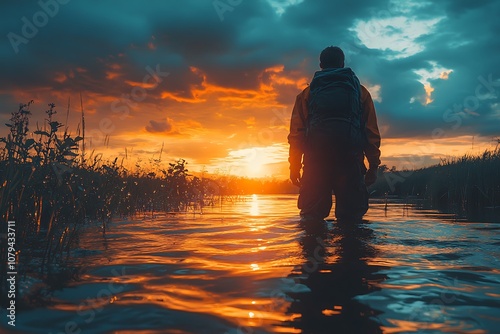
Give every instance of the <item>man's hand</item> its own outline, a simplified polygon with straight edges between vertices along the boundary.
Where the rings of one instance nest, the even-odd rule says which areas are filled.
[[[366,173],[365,176],[365,185],[368,187],[375,183],[375,182],[377,178],[377,173],[378,167],[374,167],[376,168],[369,168]]]
[[[299,187],[300,187],[301,183],[301,180],[300,169],[296,170],[295,169],[291,169],[290,172],[290,179],[292,183],[293,184]]]

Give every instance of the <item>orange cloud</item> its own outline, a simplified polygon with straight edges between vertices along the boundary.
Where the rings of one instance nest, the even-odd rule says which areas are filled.
[[[59,83],[63,83],[67,80],[68,76],[67,78],[66,74],[59,72],[54,75],[54,80]]]
[[[106,77],[108,80],[112,80],[120,76],[121,74],[117,72],[107,71],[106,72]]]
[[[152,89],[158,86],[158,84],[156,81],[150,82],[138,82],[129,80],[125,80],[125,83],[133,87],[140,87],[146,89]]]
[[[454,71],[450,70],[445,71],[441,72],[439,78],[445,80],[446,80],[450,77],[448,76]]]
[[[244,121],[247,125],[249,127],[253,127],[256,123],[256,118],[253,116],[249,118],[244,120]]]
[[[107,65],[109,69],[109,70],[104,73],[106,73],[106,77],[108,80],[112,80],[122,76],[121,70],[122,72],[122,67],[120,64],[116,63],[111,63]]]
[[[180,103],[199,103],[206,102],[206,100],[197,98],[188,98],[182,97],[170,92],[166,92],[166,91],[161,93],[161,99],[170,99]]]
[[[424,88],[426,96],[425,97],[425,105],[427,105],[433,102],[432,96],[431,96],[434,89],[431,85],[430,83],[426,83],[425,85],[424,83]]]
[[[284,86],[294,91],[304,88],[308,82],[306,77],[297,77],[296,73],[292,76],[287,75],[284,71],[284,65],[277,65],[272,67],[264,69],[259,76],[259,87],[253,90],[249,89],[240,89],[221,86],[211,83],[206,73],[202,70],[193,66],[190,68],[191,72],[197,75],[201,78],[201,84],[192,86],[189,93],[190,97],[181,96],[169,91],[165,91],[161,93],[161,99],[170,99],[182,103],[199,103],[211,101],[216,101],[224,103],[223,107],[235,109],[256,108],[264,108],[283,107],[283,105],[277,101],[278,95],[277,86]]]
[[[145,128],[147,132],[154,133],[168,133],[172,132],[173,124],[172,126],[173,121],[169,118],[167,118],[160,121],[150,120],[148,126],[147,124]]]

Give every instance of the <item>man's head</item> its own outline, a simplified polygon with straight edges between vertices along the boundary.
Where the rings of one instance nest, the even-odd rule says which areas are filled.
[[[343,51],[339,47],[335,46],[329,46],[322,51],[320,55],[320,66],[322,69],[331,68],[344,68],[344,63],[345,57]]]

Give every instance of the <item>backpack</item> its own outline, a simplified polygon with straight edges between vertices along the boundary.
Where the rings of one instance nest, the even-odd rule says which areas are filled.
[[[362,145],[362,128],[361,87],[358,79],[350,68],[331,68],[316,72],[310,86],[310,91],[308,105],[307,130],[307,136],[314,134],[318,134],[331,136],[340,142],[359,149]]]

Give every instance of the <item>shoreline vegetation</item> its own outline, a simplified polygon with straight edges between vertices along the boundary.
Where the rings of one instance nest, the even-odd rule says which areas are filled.
[[[397,171],[394,167],[389,170],[384,164],[379,167],[377,181],[368,189],[373,197],[397,198],[404,199],[409,202],[413,200],[420,200],[427,207],[452,213],[458,216],[473,219],[479,219],[486,216],[500,222],[500,150],[497,146],[494,150],[487,150],[479,155],[465,155],[461,157],[443,160],[437,165],[414,170]]]
[[[161,211],[173,213],[200,212],[204,206],[214,206],[237,200],[239,196],[249,194],[297,193],[297,188],[286,180],[263,180],[224,175],[196,176],[189,173],[186,160],[180,159],[165,166],[160,159],[152,159],[153,170],[144,170],[139,165],[135,171],[130,171],[115,159],[107,161],[99,154],[85,152],[85,125],[82,109],[82,120],[74,136],[69,132],[67,127],[55,119],[55,105],[50,103],[46,113],[45,123],[34,131],[30,127],[31,103],[20,105],[6,125],[9,129],[9,135],[0,139],[0,195],[1,235],[7,235],[7,221],[16,221],[16,254],[20,277],[35,277],[40,280],[48,281],[50,277],[61,273],[72,249],[78,244],[79,231],[90,223],[99,224],[102,233],[106,233],[106,226],[113,217],[124,217]],[[497,217],[500,213],[500,149],[485,152],[480,156],[466,156],[414,171],[399,171],[382,166],[378,169],[378,181],[369,188],[372,197],[387,198],[392,197],[423,200],[434,208],[446,210],[461,215],[492,213]],[[2,238],[0,247],[2,263],[7,263],[7,238]],[[5,265],[1,270],[2,294],[7,290]]]

